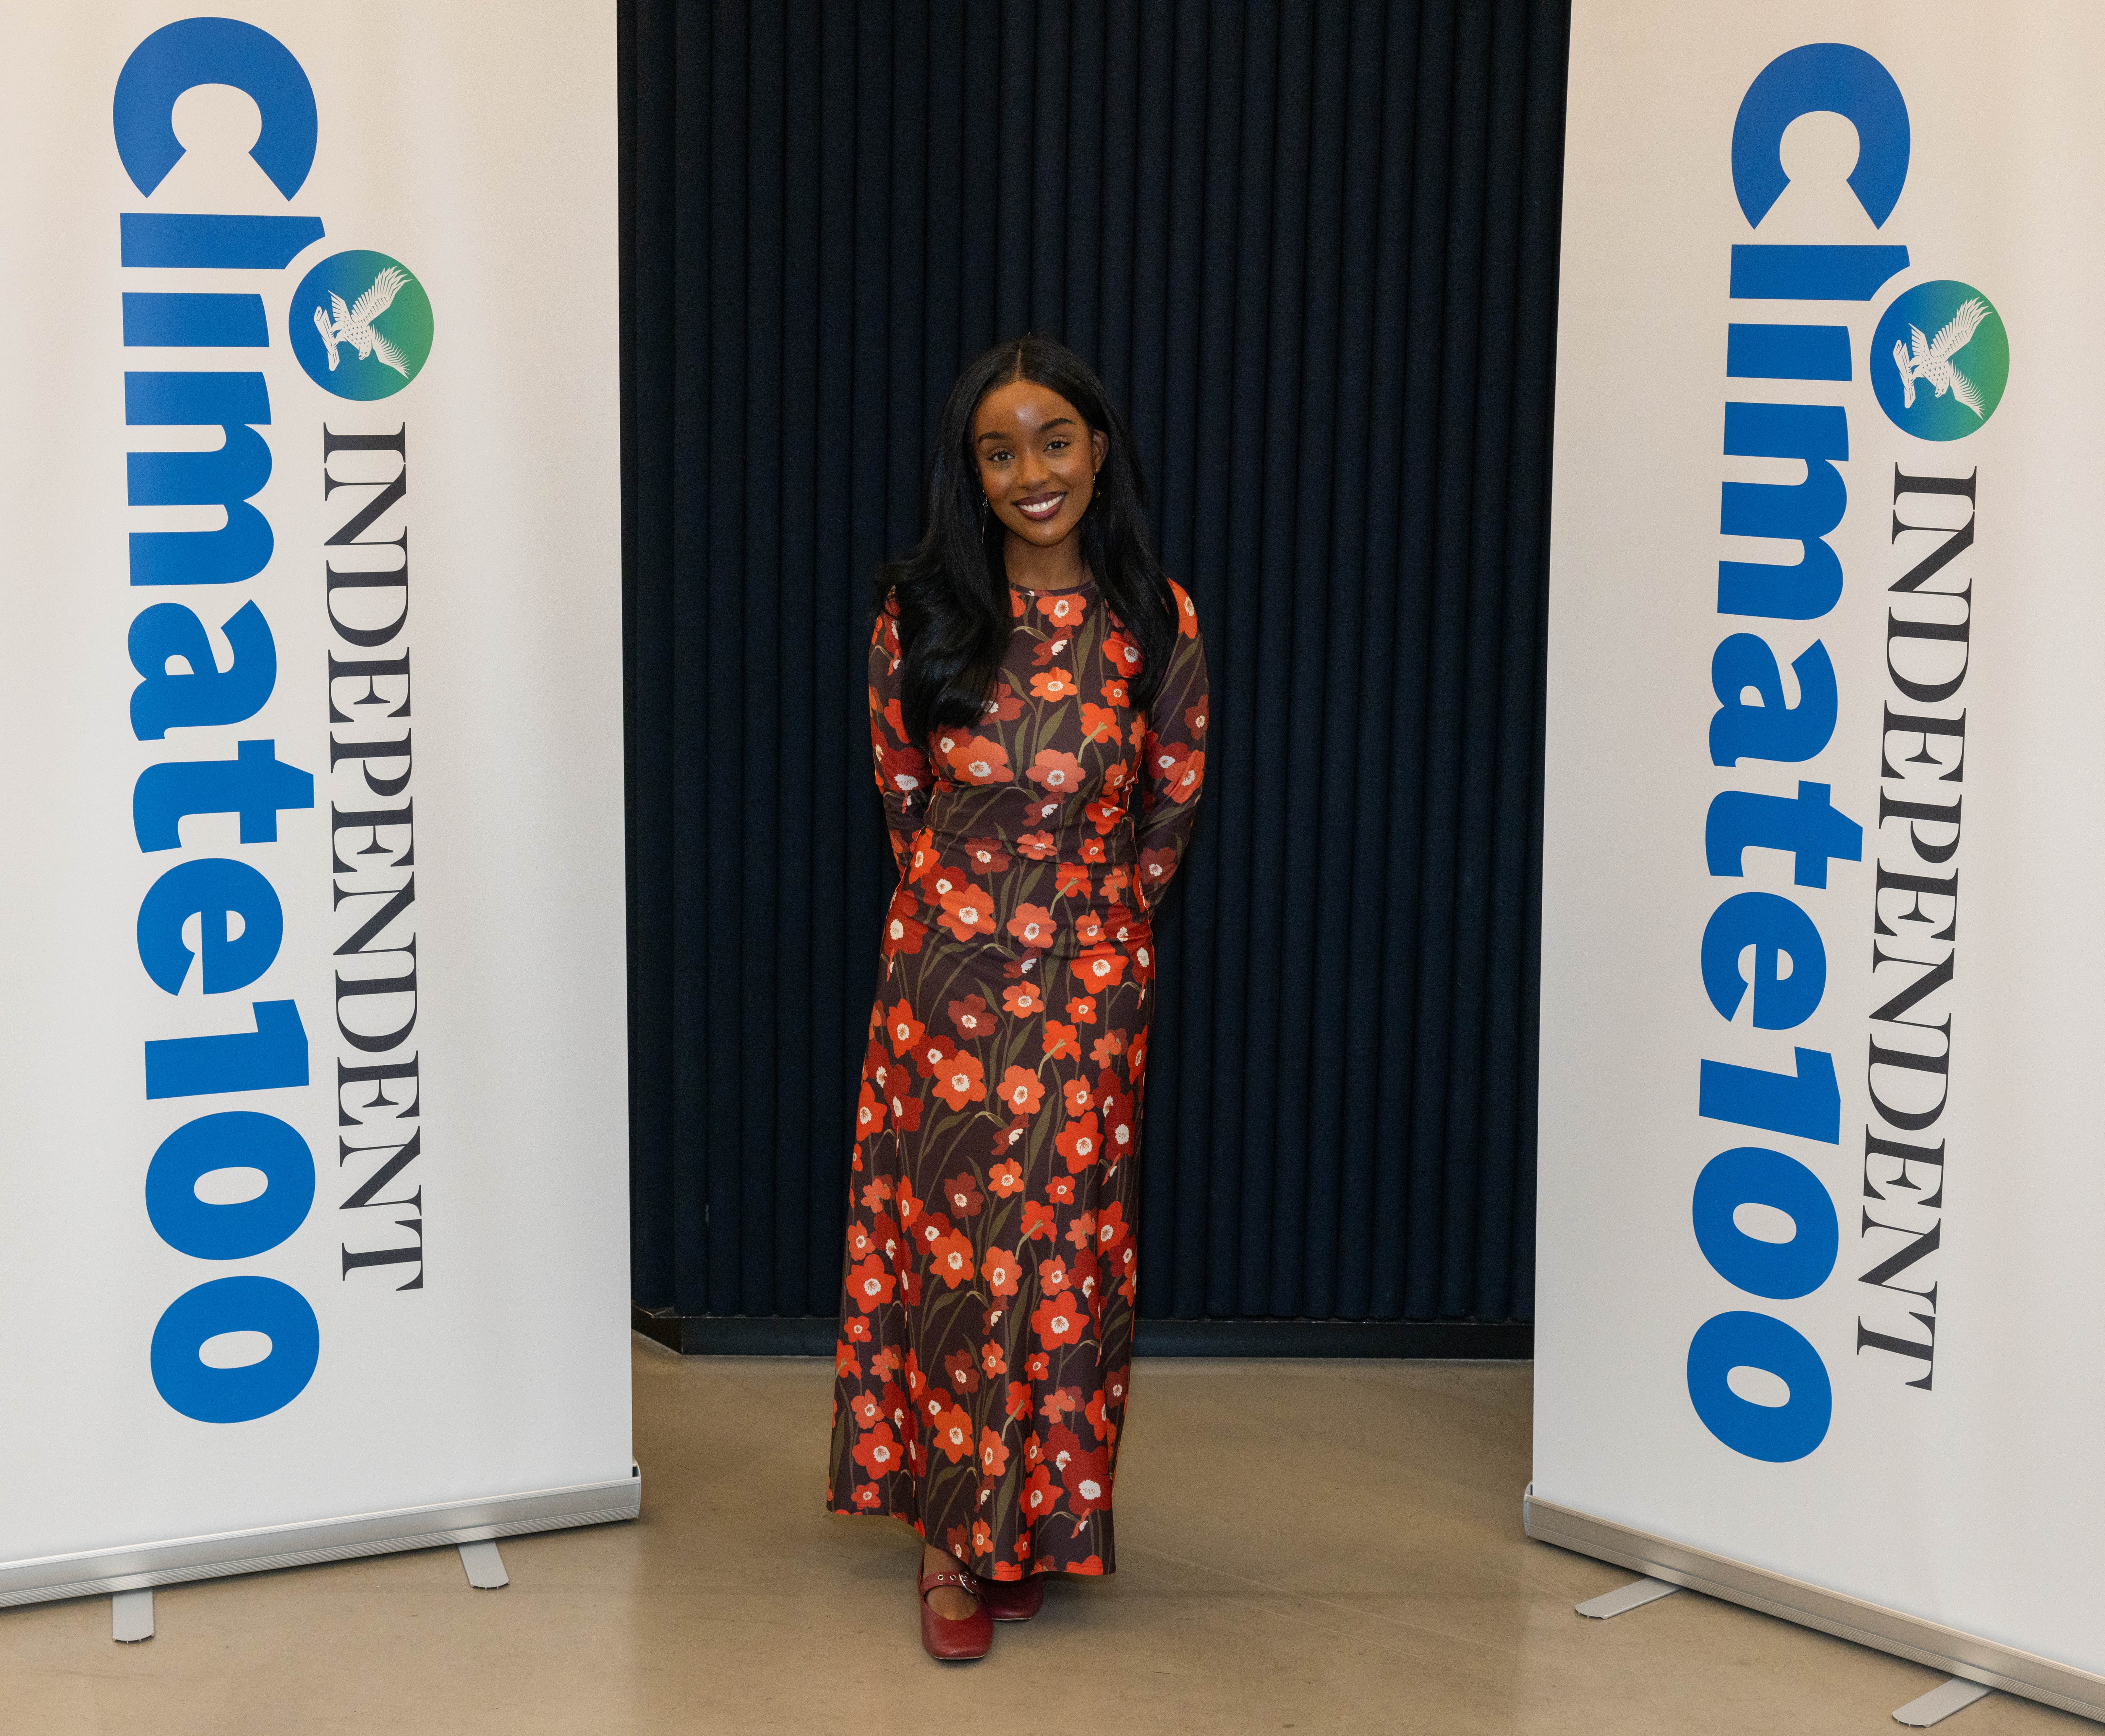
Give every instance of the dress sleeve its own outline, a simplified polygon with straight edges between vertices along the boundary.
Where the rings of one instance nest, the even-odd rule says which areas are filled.
[[[902,873],[910,854],[913,838],[920,829],[930,790],[931,775],[925,754],[907,738],[902,710],[900,685],[901,655],[896,602],[888,601],[874,625],[869,660],[869,698],[874,764],[896,860]]]
[[[1176,872],[1194,825],[1204,774],[1204,741],[1209,720],[1208,672],[1195,608],[1188,594],[1172,580],[1171,587],[1178,613],[1178,633],[1142,738],[1143,773],[1141,784],[1137,841],[1140,852],[1140,880],[1151,904]]]

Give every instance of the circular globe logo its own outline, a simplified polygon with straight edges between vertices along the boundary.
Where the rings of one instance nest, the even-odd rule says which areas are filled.
[[[428,357],[435,332],[431,305],[420,282],[397,261],[377,251],[358,249],[337,253],[314,266],[294,291],[288,315],[291,347],[306,372],[317,384],[339,397],[366,401],[389,396],[414,379]]]
[[[1917,284],[1897,298],[1878,321],[1870,345],[1870,369],[1877,400],[1892,421],[1903,431],[1923,439],[1942,441],[1961,438],[1975,432],[1993,414],[2003,395],[2009,371],[2009,347],[2003,321],[1990,301],[1971,286],[1954,280]]]

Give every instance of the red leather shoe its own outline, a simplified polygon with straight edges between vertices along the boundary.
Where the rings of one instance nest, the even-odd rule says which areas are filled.
[[[983,1578],[980,1582],[985,1603],[994,1622],[1014,1622],[1029,1620],[1042,1611],[1044,1593],[1043,1576],[1033,1575],[1017,1582]]]
[[[992,1619],[981,1583],[972,1573],[961,1569],[921,1573],[918,1582],[922,1640],[928,1655],[939,1661],[973,1661],[985,1657],[991,1647]],[[972,1614],[961,1620],[950,1620],[938,1614],[927,1602],[928,1591],[947,1584],[966,1591],[976,1602]]]

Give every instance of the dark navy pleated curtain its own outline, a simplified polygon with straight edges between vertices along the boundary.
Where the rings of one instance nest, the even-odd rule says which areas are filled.
[[[634,1287],[641,1305],[688,1314],[820,1316],[835,1308],[849,1124],[890,870],[868,763],[863,667],[872,568],[911,539],[933,418],[960,363],[998,337],[1036,328],[1089,356],[1130,415],[1155,492],[1158,544],[1200,606],[1213,665],[1215,718],[1200,837],[1161,930],[1162,981],[1146,1104],[1142,1312],[1157,1318],[1530,1318],[1545,539],[1566,12],[1566,0],[1332,0],[1286,6],[1202,0],[624,0],[621,7]]]

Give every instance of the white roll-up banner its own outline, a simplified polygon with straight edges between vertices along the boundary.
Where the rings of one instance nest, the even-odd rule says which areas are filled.
[[[2105,1631],[2095,1586],[2105,1517],[2087,1495],[2105,1428],[2105,1135],[2097,1103],[2105,1052],[2105,375],[2083,357],[2105,301],[2105,10],[2080,0],[1691,6],[1680,0],[1579,0],[1574,12],[1562,239],[1547,728],[1536,1436],[1532,1532],[2080,1711],[2105,1717]]]
[[[0,329],[10,334],[0,405],[0,734],[8,741],[0,1016],[0,1604],[634,1514],[628,1367],[615,34],[606,3],[230,3],[204,16],[163,4],[0,5]]]

